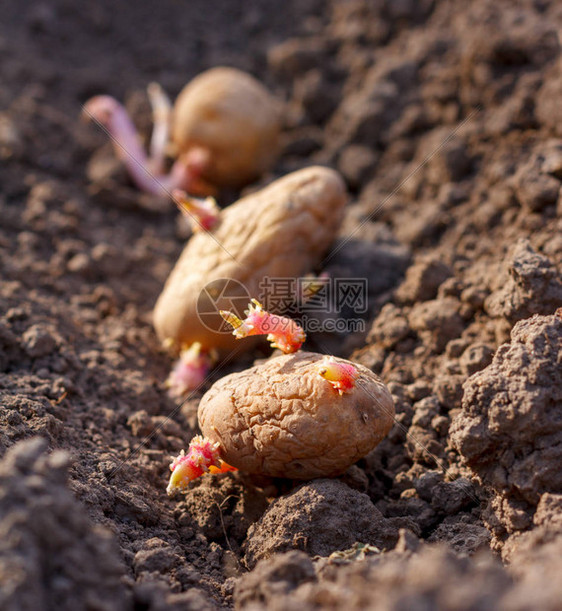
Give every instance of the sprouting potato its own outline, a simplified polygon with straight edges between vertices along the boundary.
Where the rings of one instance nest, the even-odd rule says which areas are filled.
[[[370,370],[360,365],[341,359],[308,352],[299,352],[272,358],[261,364],[241,372],[231,374],[218,380],[202,398],[198,410],[199,425],[204,436],[220,449],[220,457],[230,465],[246,472],[278,477],[301,479],[335,476],[344,472],[348,467],[367,454],[386,436],[394,422],[394,405],[389,391],[380,379]],[[341,372],[345,376],[354,370],[353,381],[343,393],[325,376],[326,366],[342,365]]]
[[[250,75],[234,68],[216,67],[200,74],[184,87],[173,107],[160,86],[154,83],[149,85],[148,92],[153,111],[154,124],[149,154],[144,150],[133,123],[122,105],[110,95],[97,95],[84,104],[84,117],[97,121],[112,135],[115,153],[124,163],[133,181],[139,189],[159,196],[170,197],[174,188],[198,195],[209,195],[224,187],[238,188],[254,180],[271,167],[277,158],[281,120],[281,105],[260,82]],[[171,152],[176,160],[170,170],[166,170],[166,155]]]
[[[192,80],[180,93],[175,103],[172,118],[172,139],[180,157],[194,149],[199,149],[209,158],[200,176],[211,185],[238,187],[247,184],[258,177],[272,166],[278,154],[281,110],[280,104],[263,85],[250,75],[234,68],[218,67],[201,74]]]
[[[242,349],[242,342],[237,343],[228,328],[222,333],[217,332],[224,325],[219,310],[232,310],[236,288],[240,287],[241,307],[234,314],[240,317],[251,296],[260,296],[260,284],[264,278],[296,278],[313,269],[330,246],[340,225],[346,200],[345,186],[339,174],[331,169],[315,166],[292,173],[276,181],[260,191],[245,197],[222,211],[210,231],[200,231],[192,236],[171,273],[154,308],[154,324],[158,337],[163,343],[180,348],[199,342],[204,349],[224,352],[235,348]],[[201,297],[208,286],[213,286],[216,291],[215,299],[206,305],[214,309],[201,318]],[[221,288],[230,282],[228,294],[221,295]]]

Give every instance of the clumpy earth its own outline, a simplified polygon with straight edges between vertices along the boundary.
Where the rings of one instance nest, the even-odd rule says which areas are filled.
[[[562,54],[558,34],[562,28],[562,6],[553,0],[510,2],[320,0],[231,2],[99,2],[88,6],[63,0],[22,2],[5,1],[0,28],[0,606],[4,609],[265,609],[557,609],[562,599],[562,202]],[[179,407],[167,396],[164,382],[171,361],[156,342],[150,310],[186,240],[186,230],[172,206],[135,192],[115,159],[103,133],[79,121],[82,102],[103,91],[125,101],[144,137],[151,132],[145,85],[156,79],[173,96],[199,71],[223,63],[255,73],[285,103],[284,148],[276,167],[262,182],[314,163],[334,167],[344,175],[351,197],[339,238],[319,269],[335,276],[368,279],[369,300],[367,333],[311,335],[307,348],[351,358],[379,374],[393,393],[397,422],[383,443],[339,478],[299,482],[234,473],[198,480],[183,497],[165,496],[169,460],[195,435],[198,395]],[[213,373],[210,382],[267,354],[256,352]],[[226,206],[239,194],[225,193],[219,202]]]

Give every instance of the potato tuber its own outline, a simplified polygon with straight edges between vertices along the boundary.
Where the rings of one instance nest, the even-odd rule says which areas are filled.
[[[221,458],[231,465],[246,472],[278,477],[301,479],[339,475],[373,449],[388,433],[394,421],[394,405],[389,391],[375,374],[363,366],[341,359],[308,352],[298,352],[271,358],[262,364],[241,372],[229,375],[217,381],[201,400],[197,414],[202,434],[212,442],[219,444]],[[346,365],[339,371],[343,376],[355,371],[353,384],[348,383],[343,393],[324,377],[327,363]]]
[[[178,188],[193,194],[208,195],[223,187],[240,187],[252,181],[270,168],[276,160],[281,122],[281,105],[255,77],[234,68],[216,67],[199,75],[183,88],[172,110],[166,95],[158,85],[153,83],[147,88],[153,109],[154,126],[149,156],[142,148],[138,134],[124,107],[112,97],[105,95],[94,96],[84,104],[84,115],[102,125],[111,135],[117,156],[124,162],[133,181],[139,189],[158,195],[169,196],[174,189]],[[164,165],[170,130],[172,138],[171,148],[176,161],[167,174]]]
[[[214,310],[202,321],[198,307],[203,289],[211,284],[232,281],[241,289],[240,297],[260,295],[260,283],[266,277],[296,278],[311,270],[318,263],[333,241],[340,224],[346,199],[344,183],[338,173],[331,169],[315,166],[292,173],[276,181],[260,191],[243,198],[220,213],[218,221],[209,232],[202,231],[192,236],[171,273],[154,309],[154,324],[158,336],[163,343],[180,348],[199,342],[206,349],[216,349],[223,352],[242,347],[227,329],[221,334],[218,330],[225,325],[218,310],[232,310],[232,294],[225,296],[218,291],[212,306]],[[234,315],[241,316],[242,311],[233,311]],[[240,309],[247,305],[247,298]]]
[[[250,75],[234,68],[216,67],[197,76],[180,92],[173,109],[172,139],[180,157],[195,149],[203,151],[209,158],[201,172],[201,177],[211,185],[237,187],[247,184],[258,177],[273,165],[278,152],[281,110],[280,105],[260,82]]]

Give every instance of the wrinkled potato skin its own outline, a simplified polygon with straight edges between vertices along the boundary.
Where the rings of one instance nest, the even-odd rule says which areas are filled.
[[[369,452],[386,436],[394,421],[394,405],[389,391],[379,378],[369,369],[354,363],[360,374],[360,379],[353,390],[340,396],[327,381],[318,374],[318,366],[325,356],[308,352],[298,352],[293,354],[276,357],[250,369],[224,377],[215,383],[201,400],[198,412],[199,425],[204,435],[221,444],[222,456],[226,462],[247,472],[277,477],[305,479],[338,475]]]
[[[281,105],[262,84],[248,74],[233,68],[217,67],[202,73],[185,86],[179,95],[174,106],[172,125],[172,137],[179,156],[194,146],[206,147],[211,153],[210,167],[201,176],[211,184],[226,187],[239,187],[252,181],[271,167],[277,157],[281,124]]]
[[[202,289],[210,282],[223,278],[231,278],[242,283],[253,298],[260,294],[259,284],[264,277],[298,277],[313,269],[334,240],[342,218],[346,195],[344,182],[336,171],[321,167],[311,167],[287,175],[258,192],[243,198],[223,211],[218,226],[209,233],[202,232],[192,236],[171,273],[155,306],[154,323],[157,334],[161,341],[171,338],[178,344],[190,344],[198,340],[203,346],[221,351],[250,348],[253,342],[246,340],[237,342],[230,332],[218,333],[203,325],[197,315],[197,301]],[[218,300],[217,309],[232,309],[230,300]],[[215,324],[207,325],[218,329],[221,321],[217,312]]]

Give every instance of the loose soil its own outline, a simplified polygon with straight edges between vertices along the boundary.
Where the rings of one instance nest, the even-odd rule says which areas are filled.
[[[562,218],[562,56],[561,52],[562,6],[557,1],[363,0],[165,1],[77,3],[5,0],[0,25],[0,605],[1,609],[280,609],[558,609],[562,598]],[[151,323],[151,309],[185,243],[187,229],[172,206],[136,192],[117,163],[103,132],[80,121],[81,104],[93,94],[105,92],[125,101],[144,137],[150,135],[150,113],[144,87],[156,80],[174,97],[197,72],[222,63],[252,72],[285,102],[284,147],[275,169],[249,190],[306,165],[323,164],[339,169],[348,184],[350,201],[337,243],[316,272],[369,280],[368,331],[361,333],[312,335],[306,348],[352,358],[380,375],[394,396],[397,422],[385,441],[340,478],[297,482],[234,473],[197,480],[185,495],[166,497],[169,460],[195,435],[198,394],[179,408],[163,386],[172,361],[158,345]],[[268,355],[259,349],[215,371],[207,383]],[[220,205],[234,201],[239,193],[224,193]]]

